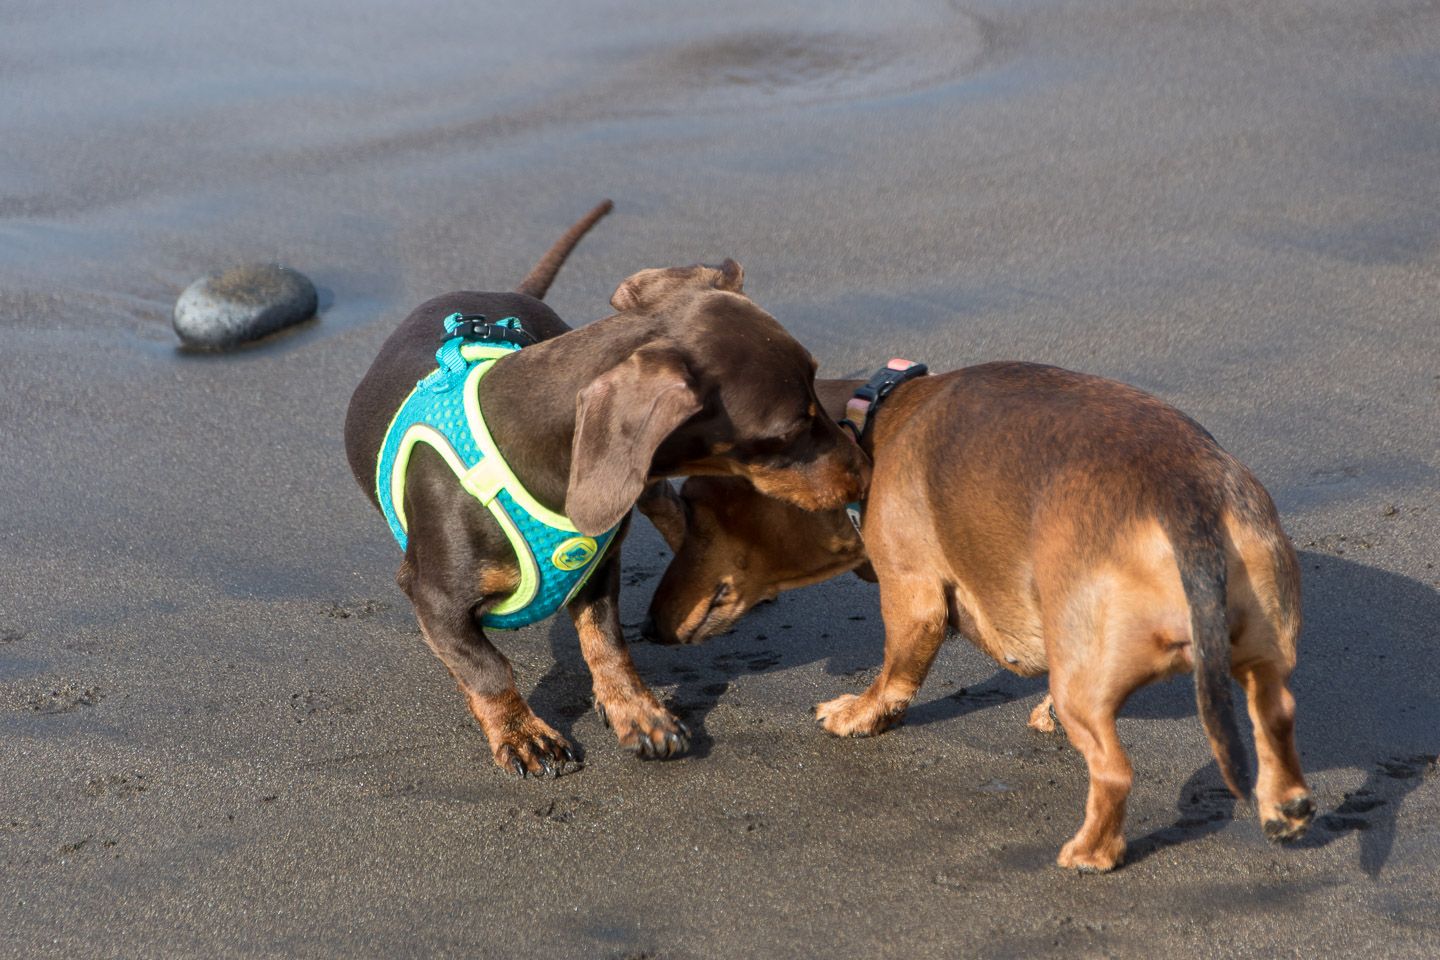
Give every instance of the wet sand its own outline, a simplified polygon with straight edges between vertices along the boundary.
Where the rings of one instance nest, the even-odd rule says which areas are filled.
[[[618,1],[487,9],[451,2],[417,13],[383,4],[127,4],[123,13],[28,4],[8,9],[0,36],[0,508],[0,955],[638,957],[1325,955],[1433,956],[1440,931],[1440,710],[1434,690],[1440,622],[1440,239],[1440,11],[1432,3],[912,2],[826,13],[759,3],[726,11]],[[1267,846],[1251,809],[1230,802],[1207,753],[1188,681],[1143,690],[1120,722],[1137,774],[1127,825],[1131,864],[1105,878],[1062,874],[1052,858],[1081,820],[1086,773],[1076,752],[1023,726],[1043,683],[1009,677],[964,643],[946,646],[905,727],[868,742],[827,739],[807,716],[812,702],[865,684],[879,663],[881,631],[874,588],[850,577],[787,596],[704,648],[635,647],[640,668],[699,734],[688,758],[645,764],[623,753],[589,708],[587,675],[568,621],[500,639],[533,706],[586,751],[585,771],[552,783],[505,780],[393,583],[396,549],[346,470],[339,429],[349,392],[392,325],[420,299],[455,288],[508,288],[566,225],[605,195],[618,205],[562,272],[550,300],[572,324],[602,316],[614,285],[638,268],[734,256],[747,267],[747,290],[818,355],[825,375],[855,374],[900,353],[944,369],[995,358],[1037,359],[1119,378],[1157,393],[1199,419],[1267,483],[1303,556],[1306,625],[1296,680],[1301,751],[1322,815],[1298,848]],[[224,358],[180,355],[168,319],[177,292],[208,270],[272,257],[305,271],[322,289],[322,317],[289,336]],[[626,546],[624,620],[635,627],[667,554],[645,522]]]

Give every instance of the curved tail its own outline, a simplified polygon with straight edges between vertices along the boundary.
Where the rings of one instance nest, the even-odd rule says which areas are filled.
[[[1169,532],[1179,566],[1183,589],[1191,610],[1192,647],[1198,712],[1225,783],[1233,794],[1244,800],[1251,792],[1250,772],[1236,720],[1230,677],[1231,643],[1226,600],[1226,558],[1217,516],[1192,515],[1190,524],[1171,523]]]
[[[516,292],[542,300],[555,277],[571,252],[585,234],[602,218],[612,210],[614,204],[608,199],[603,201],[577,222],[554,244],[516,288]]]

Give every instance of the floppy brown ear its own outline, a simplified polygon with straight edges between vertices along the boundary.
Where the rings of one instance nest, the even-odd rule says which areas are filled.
[[[673,553],[678,553],[683,545],[687,526],[685,505],[670,481],[662,479],[647,485],[636,503],[636,507],[647,517],[662,536]]]
[[[566,501],[566,514],[581,532],[595,537],[617,525],[644,491],[655,450],[674,430],[702,408],[701,399],[692,385],[683,357],[672,347],[652,345],[644,347],[585,387],[577,397],[576,423]]]

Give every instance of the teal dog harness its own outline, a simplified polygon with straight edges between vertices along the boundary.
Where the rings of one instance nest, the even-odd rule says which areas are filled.
[[[619,526],[595,538],[581,534],[566,517],[542,506],[520,483],[496,447],[479,409],[478,390],[479,380],[505,356],[535,341],[513,316],[491,324],[482,317],[467,317],[456,313],[444,319],[446,339],[436,354],[438,368],[419,381],[400,407],[386,431],[378,459],[376,489],[380,506],[401,549],[408,545],[403,493],[410,457],[416,445],[424,442],[437,452],[453,470],[462,487],[487,507],[509,539],[520,567],[521,581],[517,591],[482,616],[482,626],[514,630],[546,619],[571,600],[598,565]]]

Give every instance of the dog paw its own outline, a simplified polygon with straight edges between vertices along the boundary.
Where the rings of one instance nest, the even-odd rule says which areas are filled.
[[[1080,873],[1107,873],[1122,864],[1126,850],[1125,840],[1118,837],[1089,848],[1082,846],[1078,837],[1066,843],[1057,858],[1057,864],[1062,868],[1075,870]]]
[[[1305,834],[1315,815],[1315,806],[1309,794],[1302,794],[1281,805],[1274,811],[1279,816],[1267,816],[1263,823],[1263,831],[1267,839],[1273,842],[1297,840]]]
[[[494,760],[501,769],[519,778],[531,776],[539,778],[556,777],[578,771],[583,766],[571,745],[558,733],[538,718],[531,716],[523,723],[505,732],[492,747]]]
[[[603,722],[614,731],[621,746],[645,759],[678,757],[689,750],[691,732],[688,727],[652,698],[635,698],[597,703],[597,710]]]
[[[845,694],[816,706],[813,713],[826,731],[834,735],[859,738],[876,735],[899,723],[904,718],[905,704],[887,709],[868,693],[863,695]]]
[[[1027,725],[1032,729],[1044,733],[1054,733],[1057,728],[1057,717],[1054,710],[1052,698],[1048,693],[1040,704],[1035,707],[1030,714]]]

